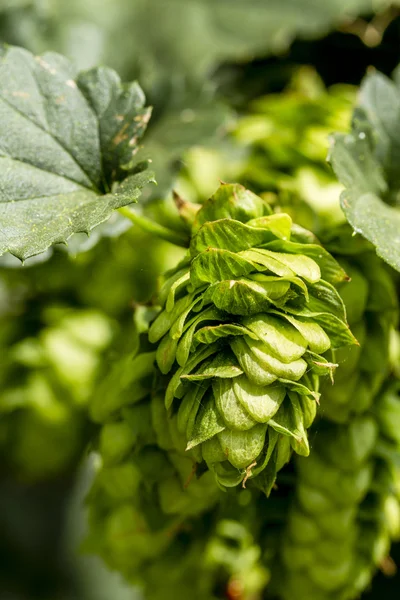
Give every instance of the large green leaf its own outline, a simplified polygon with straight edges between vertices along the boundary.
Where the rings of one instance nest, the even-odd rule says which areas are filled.
[[[378,255],[400,272],[400,202],[399,198],[400,184],[400,82],[392,81],[379,73],[373,73],[365,78],[361,88],[360,103],[354,114],[351,131],[348,135],[338,134],[334,136],[330,159],[333,169],[345,188],[341,198],[341,205],[347,219],[354,229],[374,244]]]
[[[0,70],[0,254],[8,251],[22,260],[44,251],[52,244],[66,241],[73,233],[89,231],[107,219],[113,210],[137,200],[141,188],[153,178],[145,164],[134,165],[134,155],[151,113],[144,106],[144,96],[137,83],[122,85],[116,72],[105,68],[97,69],[78,75],[70,62],[61,55],[50,53],[37,57],[17,47],[1,47]]]

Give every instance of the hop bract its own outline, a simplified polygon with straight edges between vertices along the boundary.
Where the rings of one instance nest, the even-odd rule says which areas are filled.
[[[152,343],[158,343],[157,362],[162,373],[169,376],[165,394],[165,404],[180,433],[185,436],[188,449],[196,449],[222,485],[232,486],[256,476],[268,466],[271,477],[289,459],[292,450],[308,456],[309,448],[306,431],[315,417],[320,375],[331,374],[335,366],[322,356],[329,349],[356,342],[347,325],[344,305],[334,286],[348,278],[342,268],[308,231],[294,225],[288,214],[272,214],[266,202],[241,186],[223,184],[198,212],[192,223],[190,248],[186,258],[168,275],[159,295],[162,310],[150,327],[149,338]]]

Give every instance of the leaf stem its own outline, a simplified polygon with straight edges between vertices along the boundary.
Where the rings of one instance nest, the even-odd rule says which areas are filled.
[[[174,231],[147,218],[134,212],[127,207],[118,208],[118,212],[135,224],[139,226],[143,230],[171,243],[186,248],[189,246],[189,238],[184,234]]]

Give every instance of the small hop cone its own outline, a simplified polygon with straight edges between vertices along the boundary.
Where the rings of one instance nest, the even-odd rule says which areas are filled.
[[[198,212],[192,226],[190,250],[179,266],[169,273],[159,295],[159,302],[163,308],[149,329],[149,341],[158,344],[156,358],[160,371],[170,377],[165,396],[165,405],[187,442],[187,449],[200,448],[204,460],[223,486],[234,486],[256,476],[268,466],[269,472],[262,487],[269,492],[277,470],[288,461],[292,450],[306,457],[310,453],[306,431],[315,417],[320,375],[331,375],[335,366],[321,355],[329,349],[357,342],[347,326],[344,305],[334,285],[348,278],[342,268],[316,241],[310,233],[294,225],[287,214],[272,214],[264,201],[239,185],[223,184]]]
[[[221,493],[211,472],[204,473],[202,477],[197,478],[192,457],[177,449],[179,438],[174,431],[173,420],[159,418],[157,414],[157,394],[144,398],[131,406],[124,406],[107,416],[100,432],[99,445],[98,469],[88,497],[89,517],[89,534],[84,544],[85,549],[100,554],[110,566],[122,572],[127,579],[137,580],[145,564],[158,560],[160,556],[169,550],[181,528],[188,522],[214,507]],[[163,429],[162,446],[159,442],[161,427]],[[115,382],[115,376],[110,376],[109,383]],[[162,406],[165,418],[167,412]]]
[[[120,571],[126,579],[137,581],[141,578],[145,565],[152,564],[170,550],[182,528],[187,527],[204,512],[212,510],[222,494],[211,471],[197,477],[198,449],[185,453],[186,439],[177,431],[176,419],[169,419],[164,406],[164,398],[157,393],[157,373],[154,350],[147,351],[147,310],[135,315],[134,343],[132,352],[117,359],[108,369],[107,375],[99,383],[91,400],[90,410],[92,419],[101,425],[95,462],[96,474],[87,500],[88,508],[89,531],[83,546],[86,550],[101,555],[109,566]]]

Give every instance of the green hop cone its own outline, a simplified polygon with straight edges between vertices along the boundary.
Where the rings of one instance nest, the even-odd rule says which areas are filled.
[[[351,228],[346,225],[330,232],[330,239],[326,243],[351,278],[350,283],[339,286],[339,292],[345,304],[348,321],[360,345],[343,348],[335,352],[331,360],[339,364],[334,387],[325,381],[320,390],[323,398],[324,417],[336,422],[348,422],[354,415],[361,414],[370,408],[377,394],[390,371],[390,341],[398,320],[398,304],[395,286],[388,267],[376,255],[368,243],[353,236]]]
[[[4,326],[4,316],[2,322],[4,359],[0,369],[0,454],[4,467],[20,478],[33,482],[47,479],[70,469],[78,459],[86,443],[86,413],[88,401],[102,353],[109,343],[112,331],[111,322],[98,311],[47,306],[39,315],[32,313],[32,337],[26,335],[26,322],[22,320],[19,326],[8,318],[9,330]]]
[[[88,497],[89,519],[89,533],[83,547],[87,551],[99,554],[111,568],[119,570],[128,580],[146,584],[144,566],[153,564],[174,545],[181,529],[204,512],[214,507],[221,493],[211,472],[196,474],[197,463],[191,453],[185,453],[181,435],[177,432],[174,420],[168,420],[163,402],[156,390],[155,352],[148,348],[147,334],[139,336],[135,329],[133,349],[130,355],[117,358],[112,366],[107,362],[108,373],[95,389],[90,406],[92,419],[101,425],[98,442],[95,478]],[[141,320],[137,310],[135,321]]]
[[[386,392],[380,396],[374,407],[374,410],[380,427],[385,436],[400,450],[400,380],[394,380],[387,388]]]
[[[163,308],[149,329],[149,341],[157,344],[156,360],[160,370],[167,378],[165,405],[179,432],[186,440],[188,450],[197,449],[222,486],[234,486],[255,477],[268,467],[267,473],[257,482],[269,493],[276,473],[289,459],[292,450],[304,456],[310,454],[306,430],[314,419],[318,400],[320,376],[331,375],[335,365],[322,356],[329,349],[356,343],[346,321],[345,307],[334,286],[347,279],[345,272],[308,231],[294,225],[287,214],[273,214],[263,200],[241,186],[223,184],[197,213],[192,222],[190,249],[185,259],[167,277],[157,299]]]
[[[178,536],[165,554],[158,560],[145,565],[142,572],[146,600],[185,600],[189,597],[194,600],[217,600],[223,598],[239,598],[243,600],[259,600],[262,596],[262,592],[269,580],[269,573],[262,561],[261,550],[255,539],[247,522],[243,523],[243,507],[236,505],[236,509],[239,514],[233,518],[224,518],[221,511],[206,515],[192,524],[191,536],[184,535]]]
[[[280,596],[286,600],[351,600],[359,597],[360,593],[368,586],[377,568],[388,555],[391,539],[398,535],[399,509],[399,499],[396,495],[397,469],[400,445],[398,432],[395,426],[400,417],[399,381],[389,381],[379,392],[374,401],[374,412],[355,417],[346,425],[321,422],[315,436],[312,453],[307,460],[300,458],[297,462],[296,490],[288,515],[286,527],[281,536],[281,557],[282,567],[275,581]]]

